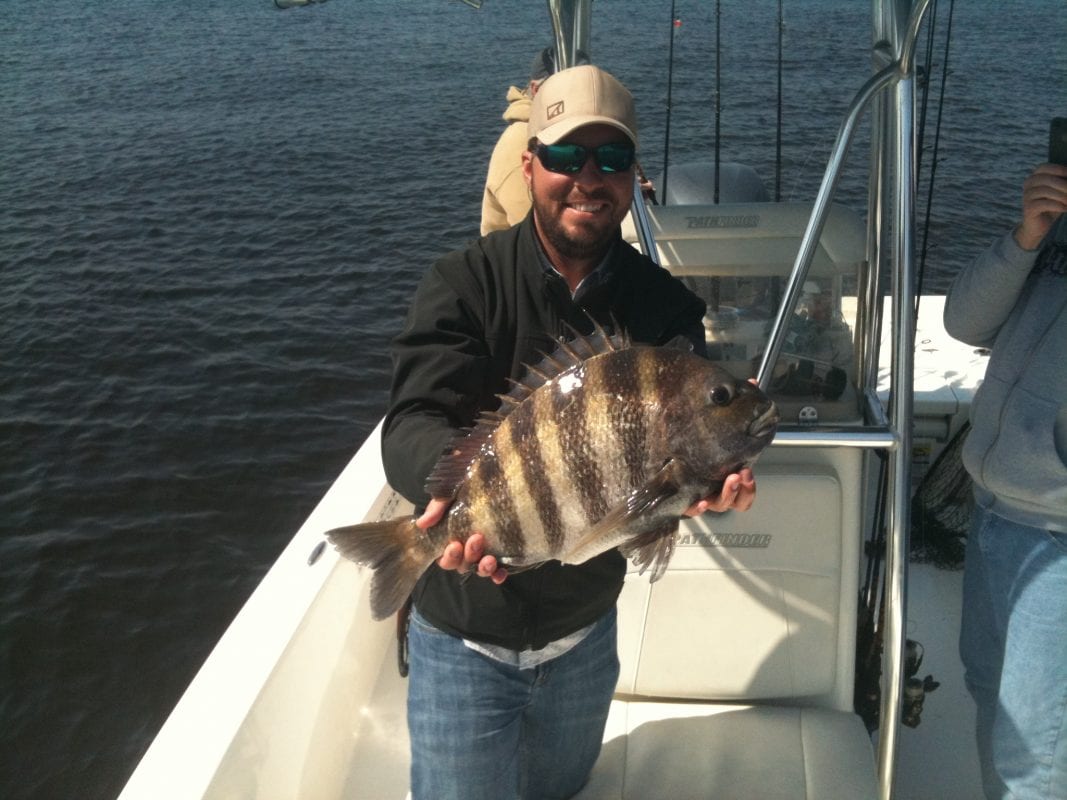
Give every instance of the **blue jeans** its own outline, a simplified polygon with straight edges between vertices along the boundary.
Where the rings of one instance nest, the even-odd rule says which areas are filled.
[[[960,647],[967,686],[977,704],[977,740],[987,798],[1022,800],[1067,798],[1067,535],[1016,524],[977,507],[967,545]]]
[[[613,608],[573,650],[531,669],[519,669],[470,650],[460,639],[436,629],[413,611],[410,623],[408,721],[411,744],[411,787],[413,800],[545,800],[570,797],[582,788],[600,751],[606,719],[619,672],[616,644],[616,613]]]

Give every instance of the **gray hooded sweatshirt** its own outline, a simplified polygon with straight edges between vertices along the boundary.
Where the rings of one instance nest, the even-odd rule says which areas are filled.
[[[969,412],[972,428],[963,450],[963,463],[974,482],[977,503],[1006,519],[1041,529],[1067,532],[1067,213],[1059,219],[1037,251],[1021,250],[1010,232],[999,239],[954,281],[946,302],[944,320],[948,333],[965,343],[993,349],[985,376]]]

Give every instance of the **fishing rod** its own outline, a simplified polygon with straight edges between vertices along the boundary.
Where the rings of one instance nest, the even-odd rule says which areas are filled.
[[[664,206],[667,202],[667,190],[669,155],[670,128],[672,108],[672,93],[674,54],[674,41],[676,24],[675,9],[675,0],[672,0],[670,18],[669,54],[667,99],[667,111],[665,127],[664,149],[663,184],[662,189]]]
[[[716,63],[715,70],[716,74],[715,87],[715,147],[714,170],[714,203],[718,204],[720,200],[720,161],[721,141],[720,137],[721,125],[721,0],[717,0],[716,5]]]
[[[775,202],[781,202],[782,143],[783,99],[783,33],[784,29],[783,6],[783,0],[778,0],[777,17],[777,104],[776,137],[775,178]]]
[[[937,167],[941,128],[945,95],[945,88],[947,81],[953,17],[955,0],[950,0],[946,32],[941,83],[939,90],[939,97],[933,149],[931,159],[930,176],[928,185],[927,204],[924,222],[922,242],[917,279],[916,302],[916,314],[922,291],[928,245],[928,241],[935,181]]]

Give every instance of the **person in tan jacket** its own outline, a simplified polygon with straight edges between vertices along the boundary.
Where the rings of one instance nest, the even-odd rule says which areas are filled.
[[[528,140],[527,128],[532,100],[540,84],[555,71],[554,48],[544,48],[534,59],[528,84],[525,90],[515,86],[509,86],[506,98],[509,104],[502,116],[508,126],[501,135],[491,155],[483,197],[480,233],[484,236],[492,231],[508,228],[522,220],[530,210],[531,200],[522,171],[522,153],[527,150]],[[580,51],[576,62],[583,65],[590,62]]]

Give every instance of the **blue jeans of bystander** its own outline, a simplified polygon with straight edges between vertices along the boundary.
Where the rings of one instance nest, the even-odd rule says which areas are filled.
[[[416,613],[412,613],[409,635],[409,676],[408,721],[412,753],[411,783],[413,800],[545,800],[571,797],[583,786],[598,755],[612,695],[620,672],[616,646],[616,613],[613,609],[571,650],[532,669],[518,669],[471,650],[460,639],[434,628]]]
[[[985,791],[988,799],[1041,800],[1067,797],[1067,535],[1036,529],[1011,522],[977,507],[967,546],[963,595],[963,612],[960,645],[967,686],[977,704],[977,738]]]

